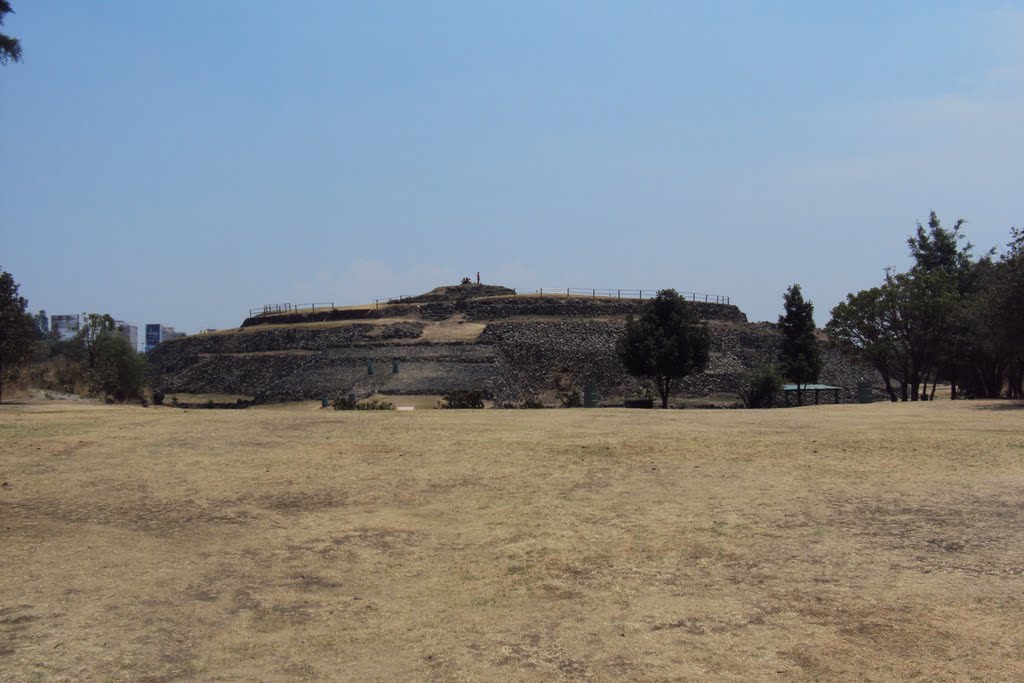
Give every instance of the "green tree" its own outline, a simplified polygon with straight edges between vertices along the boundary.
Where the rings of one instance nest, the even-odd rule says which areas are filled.
[[[907,243],[916,268],[928,272],[940,270],[957,277],[967,277],[972,269],[973,261],[971,254],[973,246],[969,241],[961,247],[960,242],[966,238],[961,228],[967,223],[964,219],[958,219],[951,230],[943,227],[936,213],[931,211],[927,229],[918,221],[915,234],[908,238]]]
[[[884,299],[886,293],[881,286],[848,295],[846,300],[831,310],[831,318],[825,327],[830,344],[855,360],[871,366],[882,376],[890,401],[897,402],[897,392],[893,385],[894,379],[902,385],[901,369],[905,366],[892,335]]]
[[[25,360],[33,351],[35,339],[33,318],[27,313],[27,300],[18,294],[19,286],[10,273],[0,270],[0,402],[2,402],[3,382],[10,369]]]
[[[1006,270],[1005,287],[1005,300],[1002,319],[1004,323],[1006,335],[1013,340],[1013,358],[1009,380],[1009,397],[1024,400],[1024,231],[1013,228],[1011,232],[1013,238],[1009,245],[1010,251],[1000,260]]]
[[[90,313],[85,315],[85,321],[77,336],[81,341],[85,351],[85,359],[90,370],[95,368],[97,360],[97,349],[96,340],[103,334],[113,334],[115,330],[115,320],[108,314],[102,314]]]
[[[1011,239],[1007,251],[995,262],[981,264],[978,285],[965,305],[971,326],[969,368],[972,372],[965,383],[966,392],[992,398],[999,396],[1005,386],[1008,398],[1024,398],[1024,232],[1011,227]]]
[[[1007,251],[996,261],[994,249],[975,259],[962,231],[964,220],[958,220],[952,229],[946,229],[933,211],[926,227],[920,224],[907,242],[914,265],[907,273],[888,274],[882,286],[852,294],[832,311],[832,319],[826,327],[831,343],[854,357],[871,363],[884,377],[892,398],[895,393],[889,380],[898,382],[900,399],[917,401],[933,397],[939,379],[950,382],[952,399],[960,396],[999,397],[1005,388],[1008,396],[1024,396],[1024,234],[1013,228]]]
[[[36,335],[39,340],[45,339],[50,335],[49,326],[49,319],[45,310],[40,310],[32,317]]]
[[[135,351],[128,340],[119,334],[105,330],[96,335],[91,345],[94,364],[89,371],[89,383],[92,393],[120,402],[141,397],[144,391],[147,368],[145,357]]]
[[[919,320],[914,342],[915,351],[926,351],[925,355],[914,354],[911,375],[908,379],[913,401],[920,397],[927,398],[928,380],[932,381],[932,397],[937,381],[942,377],[950,382],[954,398],[957,385],[967,379],[973,365],[999,366],[991,356],[985,358],[987,343],[978,344],[978,316],[984,306],[978,298],[979,276],[990,262],[994,251],[990,251],[977,261],[972,254],[973,246],[963,234],[964,219],[958,219],[951,229],[944,228],[936,213],[931,211],[927,228],[918,222],[915,233],[906,240],[914,263],[908,276],[919,282],[911,306],[911,318],[918,318],[922,313],[929,317],[930,329],[921,328]],[[1001,384],[1002,370],[995,384]]]
[[[883,304],[886,308],[887,323],[903,364],[900,374],[902,378],[901,399],[906,401],[909,388],[911,401],[921,400],[923,384],[926,388],[929,377],[937,378],[942,361],[948,349],[945,340],[954,316],[958,299],[954,277],[941,270],[912,272],[889,276],[883,288]]]
[[[784,313],[779,319],[779,326],[783,337],[779,355],[780,366],[784,376],[797,384],[797,404],[802,406],[802,393],[805,386],[818,380],[822,366],[819,344],[815,332],[815,326],[813,318],[813,302],[805,301],[799,284],[794,284],[784,293]]]
[[[653,380],[661,399],[663,408],[667,408],[669,397],[683,377],[705,369],[709,360],[710,336],[706,325],[691,306],[673,289],[658,291],[655,298],[644,303],[638,318],[627,317],[624,332],[617,342],[617,354],[628,372],[633,376]]]
[[[21,60],[22,52],[20,41],[3,33],[0,33],[0,65],[5,65],[10,61],[17,62]],[[0,26],[4,25],[4,15],[13,13],[9,0],[0,0]]]

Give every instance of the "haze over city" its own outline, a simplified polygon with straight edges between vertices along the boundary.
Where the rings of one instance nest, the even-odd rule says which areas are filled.
[[[417,293],[480,271],[484,281],[515,287],[673,288],[729,295],[753,321],[778,317],[783,289],[798,280],[815,306],[819,326],[845,294],[879,282],[885,265],[906,268],[904,240],[932,209],[947,223],[966,217],[968,236],[981,250],[1006,243],[1010,225],[1021,225],[1019,160],[1024,156],[1024,4],[1018,2],[710,3],[306,3],[258,8],[238,1],[158,3],[17,2],[4,28],[23,42],[23,61],[0,71],[0,124],[5,152],[0,188],[1,266],[15,275],[33,310],[106,312],[136,324],[159,322],[187,331],[237,326],[250,307],[275,302],[359,303],[385,296]]]

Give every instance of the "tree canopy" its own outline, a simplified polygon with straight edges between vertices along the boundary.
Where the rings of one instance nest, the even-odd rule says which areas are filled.
[[[822,368],[821,354],[815,331],[813,316],[813,303],[804,300],[800,285],[794,283],[784,294],[784,313],[779,319],[779,325],[782,336],[782,340],[779,353],[779,362],[783,375],[797,385],[797,404],[802,406],[802,392],[805,385],[817,381]]]
[[[10,368],[26,359],[32,352],[35,339],[35,326],[32,316],[27,313],[27,300],[18,294],[19,286],[10,273],[0,270],[0,402],[2,402],[3,384],[6,375]]]
[[[997,260],[993,249],[976,259],[963,233],[964,219],[959,220],[948,230],[932,211],[927,228],[919,223],[907,242],[913,265],[907,273],[888,273],[882,285],[851,294],[832,310],[832,318],[826,327],[830,342],[845,353],[874,367],[883,376],[891,401],[933,399],[937,383],[943,380],[951,385],[951,399],[962,395],[994,398],[1004,394],[1021,398],[1024,375],[1024,260],[1024,239],[1014,227],[1007,251]]]
[[[4,33],[0,33],[0,65],[5,65],[9,62],[17,62],[21,60],[22,52],[20,41]],[[4,15],[13,13],[9,0],[0,0],[0,26],[4,26]]]
[[[663,408],[667,408],[669,397],[683,377],[705,369],[709,360],[710,336],[706,325],[691,306],[673,289],[658,291],[655,298],[643,303],[639,317],[628,316],[623,334],[618,340],[616,349],[619,357],[628,372],[633,376],[653,380],[661,399]]]

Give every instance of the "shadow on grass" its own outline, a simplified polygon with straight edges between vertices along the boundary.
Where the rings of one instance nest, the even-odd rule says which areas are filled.
[[[1024,400],[1011,400],[1007,399],[999,402],[980,404],[970,406],[975,410],[1000,411],[1007,411],[1024,410]]]

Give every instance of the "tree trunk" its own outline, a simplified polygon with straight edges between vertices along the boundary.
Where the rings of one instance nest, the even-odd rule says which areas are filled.
[[[2,404],[3,383],[4,373],[3,363],[0,359],[0,404]]]
[[[662,408],[667,410],[669,397],[671,390],[671,382],[668,378],[656,377],[655,381],[657,389],[662,401]]]
[[[1018,367],[1011,371],[1008,385],[1008,393],[1011,398],[1018,399],[1024,398],[1024,368]]]
[[[905,381],[901,383],[900,389],[901,397],[901,402],[907,402],[909,397],[908,396],[908,386]]]
[[[891,402],[896,403],[898,399],[896,392],[892,385],[891,380],[887,375],[884,379],[885,379],[885,386]]]

